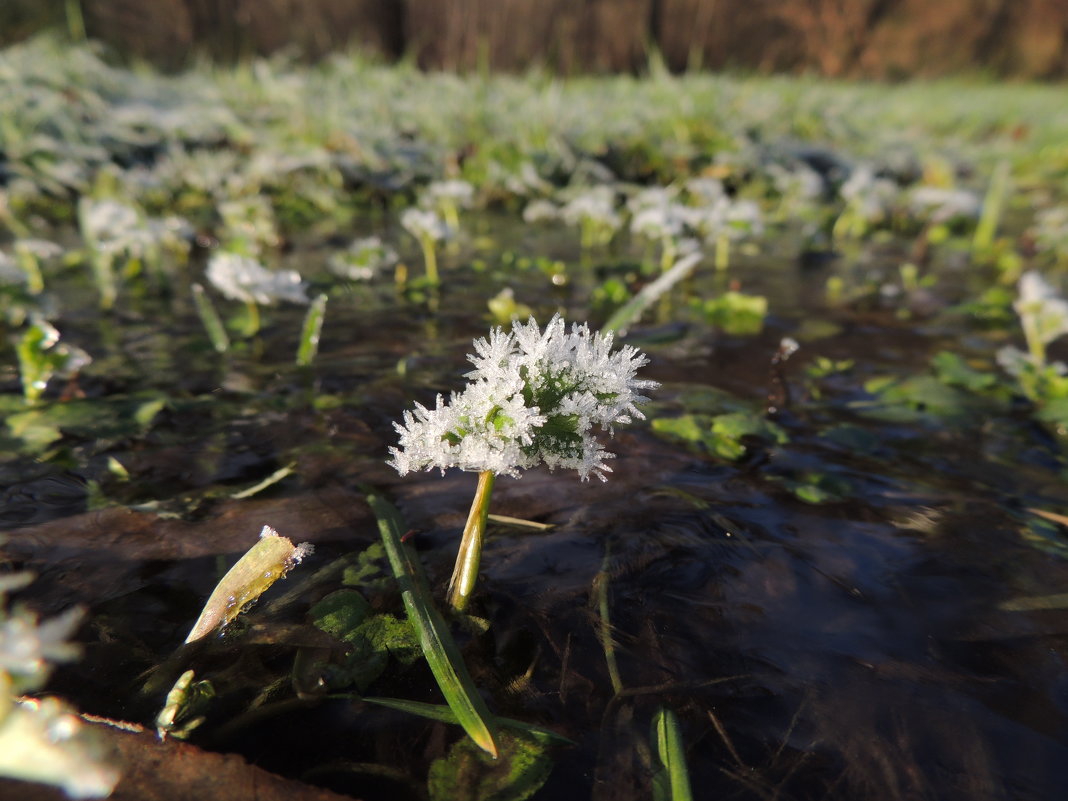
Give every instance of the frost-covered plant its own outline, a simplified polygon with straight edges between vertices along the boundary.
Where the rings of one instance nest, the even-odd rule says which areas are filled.
[[[16,346],[24,397],[29,404],[39,400],[51,378],[56,377],[73,376],[92,361],[91,357],[79,347],[60,342],[60,334],[50,323],[42,319],[34,322],[18,341]]]
[[[1055,290],[1036,272],[1030,270],[1020,278],[1018,285],[1018,297],[1013,305],[1021,323],[1028,349],[1026,353],[1013,346],[1002,347],[997,354],[997,361],[1009,374],[1015,377],[1026,395],[1034,401],[1048,400],[1054,387],[1068,388],[1063,379],[1068,369],[1062,362],[1047,363],[1046,347],[1060,337],[1068,333],[1068,301],[1056,294]]]
[[[337,275],[352,280],[370,280],[379,272],[397,264],[399,257],[395,250],[376,236],[355,239],[346,250],[331,255],[328,261],[329,269]]]
[[[68,661],[77,657],[80,650],[68,641],[81,619],[81,610],[74,609],[44,622],[24,607],[6,608],[6,594],[27,584],[33,578],[28,574],[14,574],[0,578],[0,775],[27,781],[46,783],[61,787],[69,796],[77,798],[108,796],[119,779],[117,771],[105,763],[102,748],[80,718],[56,699],[25,699],[17,696],[38,690],[47,681],[53,662]]]
[[[436,252],[436,244],[451,237],[453,231],[436,212],[421,209],[412,207],[407,209],[401,214],[400,223],[418,242],[423,253],[427,280],[434,284],[439,283]]]
[[[909,193],[908,202],[909,210],[918,217],[934,223],[943,223],[958,219],[976,219],[980,213],[981,200],[976,194],[967,190],[935,186],[918,186]]]
[[[894,181],[877,176],[873,168],[868,165],[861,165],[854,169],[847,180],[839,187],[839,194],[845,202],[845,207],[834,226],[834,235],[840,236],[863,237],[873,226],[882,222],[890,215],[899,193],[899,188]]]
[[[666,271],[675,263],[679,240],[685,235],[692,222],[694,210],[675,201],[675,192],[672,188],[654,187],[639,192],[627,203],[631,213],[630,231],[634,235],[659,244],[661,250],[660,267],[662,271]]]
[[[211,284],[226,297],[246,304],[250,322],[248,328],[250,335],[259,331],[259,305],[274,305],[280,301],[303,305],[309,304],[304,284],[299,273],[294,270],[270,271],[253,258],[233,253],[221,252],[212,256],[206,274]]]
[[[715,264],[718,269],[725,269],[729,264],[730,245],[732,241],[759,234],[763,231],[763,218],[759,206],[751,200],[732,200],[724,194],[708,203],[690,210],[688,219],[692,228],[703,236],[706,242],[713,244],[715,249]]]
[[[274,249],[281,242],[273,210],[269,201],[266,197],[257,194],[228,200],[219,204],[217,208],[222,221],[221,239],[229,249],[242,252],[252,256],[260,255],[265,249]]]
[[[14,285],[17,286],[28,284],[29,277],[24,270],[22,270],[13,257],[0,250],[0,284]]]
[[[459,230],[459,209],[472,207],[475,193],[474,187],[465,180],[451,180],[431,182],[426,188],[420,198],[420,204],[439,213],[447,226],[455,230]]]
[[[542,331],[534,319],[514,326],[509,334],[499,327],[474,342],[475,353],[468,357],[475,369],[465,375],[469,385],[446,401],[439,395],[433,410],[418,404],[395,426],[400,436],[399,447],[392,448],[389,462],[402,476],[410,471],[454,468],[479,473],[479,484],[463,536],[450,587],[450,604],[462,611],[470,596],[477,573],[486,516],[495,475],[521,476],[521,471],[540,465],[576,470],[583,481],[594,475],[604,481],[611,455],[595,435],[643,416],[637,407],[647,399],[641,393],[657,386],[656,382],[636,378],[637,370],[648,362],[645,356],[629,345],[612,352],[613,334],[590,331],[586,324],[573,324],[568,332],[564,320],[557,314]]]
[[[560,210],[555,204],[546,199],[540,198],[531,201],[524,208],[522,215],[524,222],[531,224],[553,221],[559,218]]]
[[[16,265],[24,272],[27,289],[34,294],[38,294],[44,290],[44,280],[40,262],[55,259],[62,255],[64,251],[60,245],[48,240],[29,238],[16,240],[13,245]]]
[[[597,186],[575,195],[560,209],[559,216],[566,224],[580,226],[581,245],[584,249],[609,243],[622,224],[622,220],[615,208],[615,191],[609,186]]]
[[[1036,213],[1032,233],[1037,250],[1041,253],[1052,255],[1054,260],[1059,263],[1068,264],[1068,205],[1061,205],[1044,209]]]
[[[112,199],[96,200],[86,197],[79,200],[78,211],[79,227],[87,248],[95,282],[101,297],[101,306],[106,309],[113,305],[117,295],[115,268],[120,259],[125,259],[126,266],[139,268],[142,264],[158,275],[161,269],[162,252],[166,249],[184,259],[188,253],[192,227],[182,217],[150,218],[129,204]]]

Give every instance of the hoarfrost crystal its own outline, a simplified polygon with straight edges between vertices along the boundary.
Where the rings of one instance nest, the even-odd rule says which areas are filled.
[[[586,324],[573,324],[568,333],[564,320],[557,314],[542,331],[534,319],[515,325],[509,334],[499,327],[474,342],[475,353],[468,357],[475,369],[464,376],[471,382],[462,392],[453,392],[447,404],[440,394],[433,409],[419,405],[395,426],[400,435],[399,448],[391,448],[390,464],[402,475],[414,470],[457,467],[463,470],[520,476],[520,471],[540,464],[577,470],[584,481],[592,474],[603,480],[610,469],[605,461],[612,456],[595,437],[595,430],[613,431],[613,426],[644,417],[637,406],[647,400],[639,392],[656,388],[658,383],[634,377],[648,359],[631,345],[612,352],[612,333],[591,332]]]
[[[253,258],[232,253],[220,252],[211,258],[207,271],[207,277],[222,294],[231,299],[264,305],[272,305],[280,300],[298,304],[309,303],[300,274],[293,270],[270,271]]]

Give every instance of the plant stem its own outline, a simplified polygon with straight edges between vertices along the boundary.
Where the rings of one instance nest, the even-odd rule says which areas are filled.
[[[714,263],[717,270],[725,270],[729,265],[730,241],[728,236],[724,233],[720,233],[716,238]]]
[[[427,237],[420,239],[425,260],[426,276],[428,281],[436,286],[439,282],[439,278],[435,247],[433,240]]]
[[[250,300],[246,301],[247,315],[247,322],[246,335],[250,337],[254,336],[259,333],[261,326],[261,319],[258,304]]]
[[[610,603],[608,591],[609,576],[608,570],[610,551],[607,546],[602,563],[601,570],[594,578],[592,589],[592,593],[597,602],[600,621],[600,629],[599,634],[613,691],[618,695],[623,689],[615,651],[610,614]]]
[[[473,591],[479,568],[486,527],[489,504],[496,475],[491,471],[484,471],[480,473],[475,495],[463,533],[454,569],[449,585],[448,600],[451,607],[457,611],[464,611]]]

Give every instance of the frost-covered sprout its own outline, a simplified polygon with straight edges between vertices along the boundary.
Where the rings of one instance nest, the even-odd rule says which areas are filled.
[[[632,218],[630,228],[632,233],[640,237],[659,243],[661,251],[660,266],[663,271],[667,270],[676,262],[677,244],[687,231],[691,209],[672,202],[667,202],[660,205],[651,205],[637,208]]]
[[[451,180],[431,182],[425,189],[420,199],[421,205],[437,211],[441,215],[447,226],[453,229],[459,229],[459,208],[470,208],[473,204],[475,192],[474,187],[464,180]]]
[[[258,194],[224,201],[218,205],[218,211],[222,219],[223,230],[220,237],[230,248],[253,255],[260,254],[263,250],[278,247],[280,240],[273,210],[269,201],[263,196]]]
[[[233,253],[221,252],[212,256],[206,274],[208,279],[225,297],[245,303],[248,317],[245,329],[249,336],[255,335],[260,329],[259,305],[273,305],[281,301],[302,305],[310,303],[300,274],[294,270],[270,271],[253,258]]]
[[[694,199],[699,206],[710,205],[715,203],[726,197],[726,192],[721,181],[715,178],[705,177],[699,177],[688,180],[685,185],[687,191]]]
[[[221,252],[212,256],[206,274],[211,283],[227,298],[257,305],[273,305],[281,301],[304,305],[309,302],[301,277],[295,270],[270,271],[253,258],[233,253]]]
[[[729,266],[730,242],[759,234],[763,231],[763,217],[759,207],[753,200],[732,200],[724,194],[703,205],[688,210],[688,222],[691,228],[702,235],[706,241],[714,245],[715,251],[715,264],[718,270]]]
[[[579,226],[581,233],[581,244],[584,249],[598,245],[607,244],[621,226],[622,220],[615,207],[615,191],[609,186],[596,186],[572,197],[559,211],[559,216],[566,224]]]
[[[0,621],[0,670],[7,675],[10,688],[19,694],[43,686],[51,671],[51,663],[69,661],[76,658],[80,653],[79,649],[67,641],[82,619],[82,610],[72,609],[56,617],[42,622],[34,613],[22,608],[16,608]]]
[[[532,224],[553,221],[558,219],[560,215],[560,210],[555,204],[548,200],[544,199],[535,199],[526,205],[523,211],[522,216],[525,223]]]
[[[400,258],[395,250],[376,236],[355,239],[346,250],[331,255],[328,261],[329,269],[337,275],[352,280],[370,280],[379,272],[396,265]]]
[[[436,253],[435,249],[437,242],[451,238],[452,230],[437,213],[413,207],[407,209],[401,214],[400,223],[418,242],[423,253],[425,263],[427,279],[433,284],[439,283]]]
[[[908,202],[909,208],[912,213],[933,223],[943,223],[959,219],[976,219],[979,215],[982,200],[974,193],[966,190],[935,186],[920,186],[913,189],[909,195]]]
[[[69,796],[79,798],[107,796],[118,781],[118,773],[103,760],[101,747],[81,720],[56,699],[16,701],[11,695],[34,691],[44,685],[54,662],[68,661],[77,657],[80,649],[68,641],[82,618],[81,610],[74,609],[43,622],[29,610],[18,607],[8,611],[4,602],[6,593],[26,584],[30,578],[27,574],[14,574],[0,579],[0,775],[27,781],[42,782],[62,787]]]
[[[93,360],[82,348],[61,342],[59,331],[44,319],[35,321],[17,342],[16,347],[24,396],[27,402],[34,403],[40,398],[52,378],[73,376]]]
[[[158,275],[161,271],[162,250],[166,249],[184,258],[188,252],[192,229],[188,222],[175,216],[159,219],[146,217],[133,206],[112,199],[94,200],[84,196],[79,202],[78,211],[79,226],[88,251],[95,282],[100,293],[102,308],[111,308],[117,296],[117,290],[114,266],[120,258],[141,263]]]
[[[0,285],[15,285],[13,286],[27,285],[29,281],[29,277],[24,270],[19,267],[14,258],[0,250]]]
[[[1054,290],[1037,272],[1029,271],[1021,277],[1018,286],[1019,295],[1013,306],[1020,319],[1032,361],[1039,367],[1045,365],[1045,347],[1068,332],[1068,301],[1056,294]]]
[[[471,596],[477,576],[490,498],[496,475],[520,476],[522,470],[542,465],[576,470],[584,481],[592,474],[605,481],[608,454],[595,434],[643,416],[637,407],[647,399],[639,393],[657,387],[656,382],[636,378],[636,372],[648,359],[631,345],[612,352],[612,333],[592,333],[586,325],[573,324],[569,333],[558,314],[542,331],[534,319],[514,325],[510,334],[498,327],[488,337],[474,341],[475,354],[468,356],[475,368],[467,374],[468,387],[452,394],[447,404],[439,394],[433,410],[418,404],[395,426],[399,434],[399,447],[392,448],[389,463],[402,475],[411,471],[456,468],[480,473],[478,487],[463,534],[449,589],[449,604],[462,612]]]
[[[1044,209],[1036,213],[1032,232],[1038,252],[1052,254],[1057,263],[1068,263],[1068,205],[1061,205]]]
[[[464,390],[453,393],[447,405],[440,395],[433,410],[417,404],[415,412],[405,412],[403,425],[397,424],[401,447],[392,449],[390,464],[402,474],[423,469],[458,467],[463,470],[520,476],[521,471],[541,464],[577,470],[583,480],[611,471],[604,461],[612,456],[595,437],[598,430],[612,431],[613,426],[643,417],[637,406],[647,399],[640,392],[657,387],[656,382],[636,378],[636,372],[648,359],[630,345],[612,352],[612,333],[591,332],[586,324],[573,324],[569,333],[562,318],[556,315],[543,332],[533,318],[526,324],[516,324],[509,334],[499,327],[474,343],[476,353],[468,357],[475,367]]]
[[[858,237],[863,236],[871,226],[880,222],[888,216],[897,200],[899,189],[896,183],[888,179],[878,177],[870,165],[861,165],[855,169],[839,189],[839,193],[846,204],[845,209],[839,217],[834,226],[834,234]]]
[[[1026,353],[1013,346],[1005,346],[997,351],[997,363],[1008,373],[1017,379],[1024,394],[1038,403],[1047,400],[1052,389],[1056,396],[1055,386],[1061,384],[1064,376],[1068,373],[1068,367],[1061,362],[1047,363],[1046,346],[1068,332],[1068,302],[1058,296],[1038,273],[1031,271],[1021,277],[1018,288],[1019,296],[1013,305],[1021,322],[1028,348]]]
[[[16,240],[13,245],[15,257],[15,263],[25,276],[25,282],[29,291],[34,294],[38,294],[44,290],[44,281],[41,269],[41,262],[58,258],[64,252],[61,246],[49,240],[27,238]],[[0,264],[4,260],[0,254]]]
[[[402,227],[419,240],[427,239],[435,243],[449,238],[451,231],[447,224],[435,212],[412,207],[405,210],[402,214],[400,220]]]

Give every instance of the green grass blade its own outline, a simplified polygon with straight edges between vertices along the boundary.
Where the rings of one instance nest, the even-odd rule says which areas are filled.
[[[657,801],[692,801],[692,793],[685,758],[685,753],[677,717],[670,709],[660,707],[655,718],[655,731],[657,751],[663,770],[654,781],[657,790],[656,795]]]
[[[404,699],[400,699],[380,697],[361,697],[362,701],[382,706],[448,724],[459,725],[459,721],[451,708],[446,705],[432,704]],[[494,721],[502,726],[542,736],[564,744],[574,745],[575,742],[549,729],[509,718],[499,717],[494,717]]]
[[[692,271],[703,256],[699,251],[683,257],[671,268],[641,290],[629,301],[612,314],[602,330],[625,332],[626,328],[639,319],[641,315],[651,304]]]
[[[368,493],[366,499],[377,519],[381,536],[395,577],[399,585],[408,617],[417,632],[422,650],[441,690],[458,721],[476,745],[494,757],[499,753],[491,723],[493,719],[466,667],[444,620],[435,608],[420,566],[401,540],[399,514],[391,504],[373,493]]]
[[[317,355],[321,331],[325,315],[327,300],[327,294],[320,294],[312,302],[304,320],[296,360],[296,364],[301,367],[306,367],[311,365]]]
[[[1000,161],[994,169],[982,206],[980,217],[974,234],[973,245],[973,251],[981,253],[989,250],[993,244],[1000,221],[1008,190],[1010,167],[1008,161]]]
[[[198,313],[214,349],[221,354],[229,350],[230,342],[224,326],[212,302],[201,285],[194,283],[192,289],[195,304]]]
[[[609,580],[608,567],[610,552],[606,546],[606,551],[602,561],[601,571],[595,576],[592,587],[592,595],[597,603],[600,623],[599,628],[599,634],[613,691],[617,694],[624,690],[618,666],[615,649],[610,614],[610,602],[608,590],[608,584]]]

